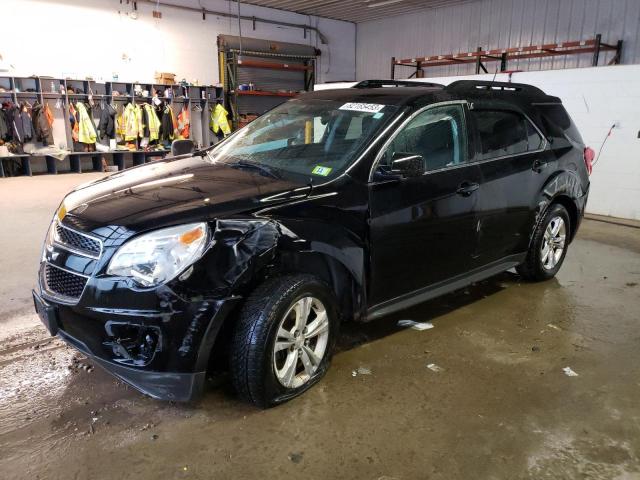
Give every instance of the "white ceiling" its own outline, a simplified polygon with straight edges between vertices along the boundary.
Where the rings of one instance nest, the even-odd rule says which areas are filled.
[[[371,20],[375,20],[420,10],[467,3],[475,0],[251,0],[241,2],[250,4],[279,9],[299,13],[359,23]]]

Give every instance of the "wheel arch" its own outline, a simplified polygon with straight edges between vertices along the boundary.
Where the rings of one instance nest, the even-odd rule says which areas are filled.
[[[552,207],[553,205],[558,204],[562,205],[567,211],[569,215],[570,222],[569,237],[569,243],[573,241],[576,233],[579,220],[578,213],[578,208],[575,201],[568,196],[564,194],[560,194],[555,197],[549,205],[547,209]]]
[[[358,320],[361,316],[364,303],[362,283],[364,279],[337,258],[324,252],[301,252],[283,252],[279,259],[278,271],[282,273],[305,273],[315,276],[327,284],[331,289],[336,298],[339,311],[343,320],[352,319]]]
[[[538,194],[534,225],[531,231],[529,242],[531,242],[534,233],[550,207],[555,204],[559,204],[565,207],[569,214],[571,224],[570,227],[570,243],[575,236],[584,211],[584,206],[587,190],[583,187],[582,182],[577,174],[571,171],[559,171],[550,177]]]

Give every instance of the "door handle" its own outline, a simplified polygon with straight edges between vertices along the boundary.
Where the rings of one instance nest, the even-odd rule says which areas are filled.
[[[468,182],[462,182],[458,187],[456,191],[457,194],[463,196],[463,197],[467,197],[469,196],[479,188],[479,184],[478,183]]]
[[[543,169],[547,167],[548,163],[548,162],[540,160],[541,159],[536,159],[533,163],[532,170],[537,173],[541,172]]]

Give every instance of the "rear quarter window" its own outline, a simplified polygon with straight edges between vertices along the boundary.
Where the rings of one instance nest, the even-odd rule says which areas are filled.
[[[546,129],[555,135],[565,135],[572,141],[582,144],[584,143],[578,130],[568,113],[562,104],[537,104],[536,107],[540,113]]]

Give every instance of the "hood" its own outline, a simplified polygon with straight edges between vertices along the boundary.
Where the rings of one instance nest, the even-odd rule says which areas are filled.
[[[170,225],[228,217],[237,214],[250,212],[276,204],[302,198],[309,194],[311,187],[285,179],[278,179],[262,175],[256,171],[235,168],[225,164],[213,163],[205,157],[193,157],[162,160],[118,173],[78,188],[68,195],[63,202],[64,208],[68,215],[80,219],[87,230],[107,226],[123,226],[135,232]]]

